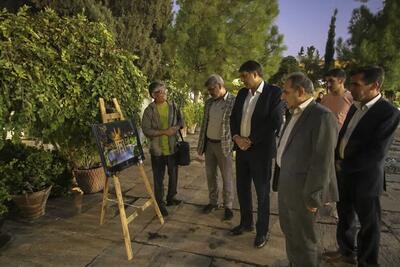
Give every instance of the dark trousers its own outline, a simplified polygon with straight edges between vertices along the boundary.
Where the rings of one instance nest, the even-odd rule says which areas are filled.
[[[262,158],[254,158],[248,151],[237,151],[236,158],[237,191],[241,217],[240,224],[244,226],[251,226],[253,222],[252,196],[251,183],[253,181],[256,192],[258,204],[256,230],[258,235],[264,235],[268,232],[269,222],[270,202],[269,198],[271,169],[271,160],[268,161]]]
[[[339,247],[339,251],[344,255],[357,255],[358,261],[358,266],[365,267],[379,266],[378,259],[380,238],[381,216],[381,208],[379,196],[358,196],[354,190],[342,186],[340,189],[340,202],[337,203],[337,208],[339,220],[337,230],[337,239]],[[358,218],[361,226],[357,236],[357,226],[356,214]],[[357,244],[356,241],[356,235],[357,237]]]
[[[155,156],[151,155],[151,161],[153,174],[154,186],[154,191],[155,197],[159,206],[165,205],[164,198],[164,185],[163,181],[164,181],[165,170],[167,166],[167,169],[169,178],[168,182],[168,186],[167,201],[172,200],[177,193],[177,186],[178,168],[175,155],[163,156]]]
[[[305,205],[303,198],[299,197],[294,203],[293,197],[287,197],[294,194],[299,195],[294,192],[285,192],[279,191],[278,195],[279,213],[279,220],[281,228],[285,236],[287,257],[292,266],[299,267],[314,267],[319,266],[317,242],[317,238],[315,230],[315,215],[309,211]]]

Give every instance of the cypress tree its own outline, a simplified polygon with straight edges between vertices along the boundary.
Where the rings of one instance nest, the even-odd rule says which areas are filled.
[[[336,18],[338,11],[336,8],[331,18],[328,34],[328,38],[326,44],[324,59],[324,72],[326,72],[331,68],[334,66],[334,62],[335,42],[335,30]]]

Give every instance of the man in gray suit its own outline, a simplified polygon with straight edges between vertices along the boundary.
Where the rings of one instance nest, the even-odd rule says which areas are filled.
[[[311,80],[302,73],[297,72],[289,75],[284,85],[282,99],[286,101],[289,111],[287,120],[280,137],[276,161],[279,173],[278,196],[280,224],[286,239],[286,250],[291,266],[300,267],[309,267],[318,266],[318,254],[316,233],[314,227],[316,210],[325,203],[336,201],[338,196],[334,164],[334,151],[337,139],[338,127],[334,116],[329,110],[315,102],[312,97],[314,90]]]

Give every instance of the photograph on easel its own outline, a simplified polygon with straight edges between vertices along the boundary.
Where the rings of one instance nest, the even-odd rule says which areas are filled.
[[[98,149],[102,162],[107,174],[115,173],[116,171],[120,171],[135,164],[144,159],[144,155],[137,129],[134,125],[131,120],[125,120],[121,121],[116,121],[108,123],[92,125],[92,128],[96,141]]]

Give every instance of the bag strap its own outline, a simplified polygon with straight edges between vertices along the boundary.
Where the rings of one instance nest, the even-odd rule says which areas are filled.
[[[175,118],[175,114],[176,112],[177,122],[181,120],[181,118],[180,113],[176,111],[176,106],[174,102],[172,103],[173,107],[173,118]],[[183,142],[184,140],[184,139],[180,129],[178,131],[180,136],[182,140]],[[179,141],[179,138],[178,139]]]
[[[178,131],[180,136],[182,140],[183,142],[184,140],[184,139],[180,129]]]

